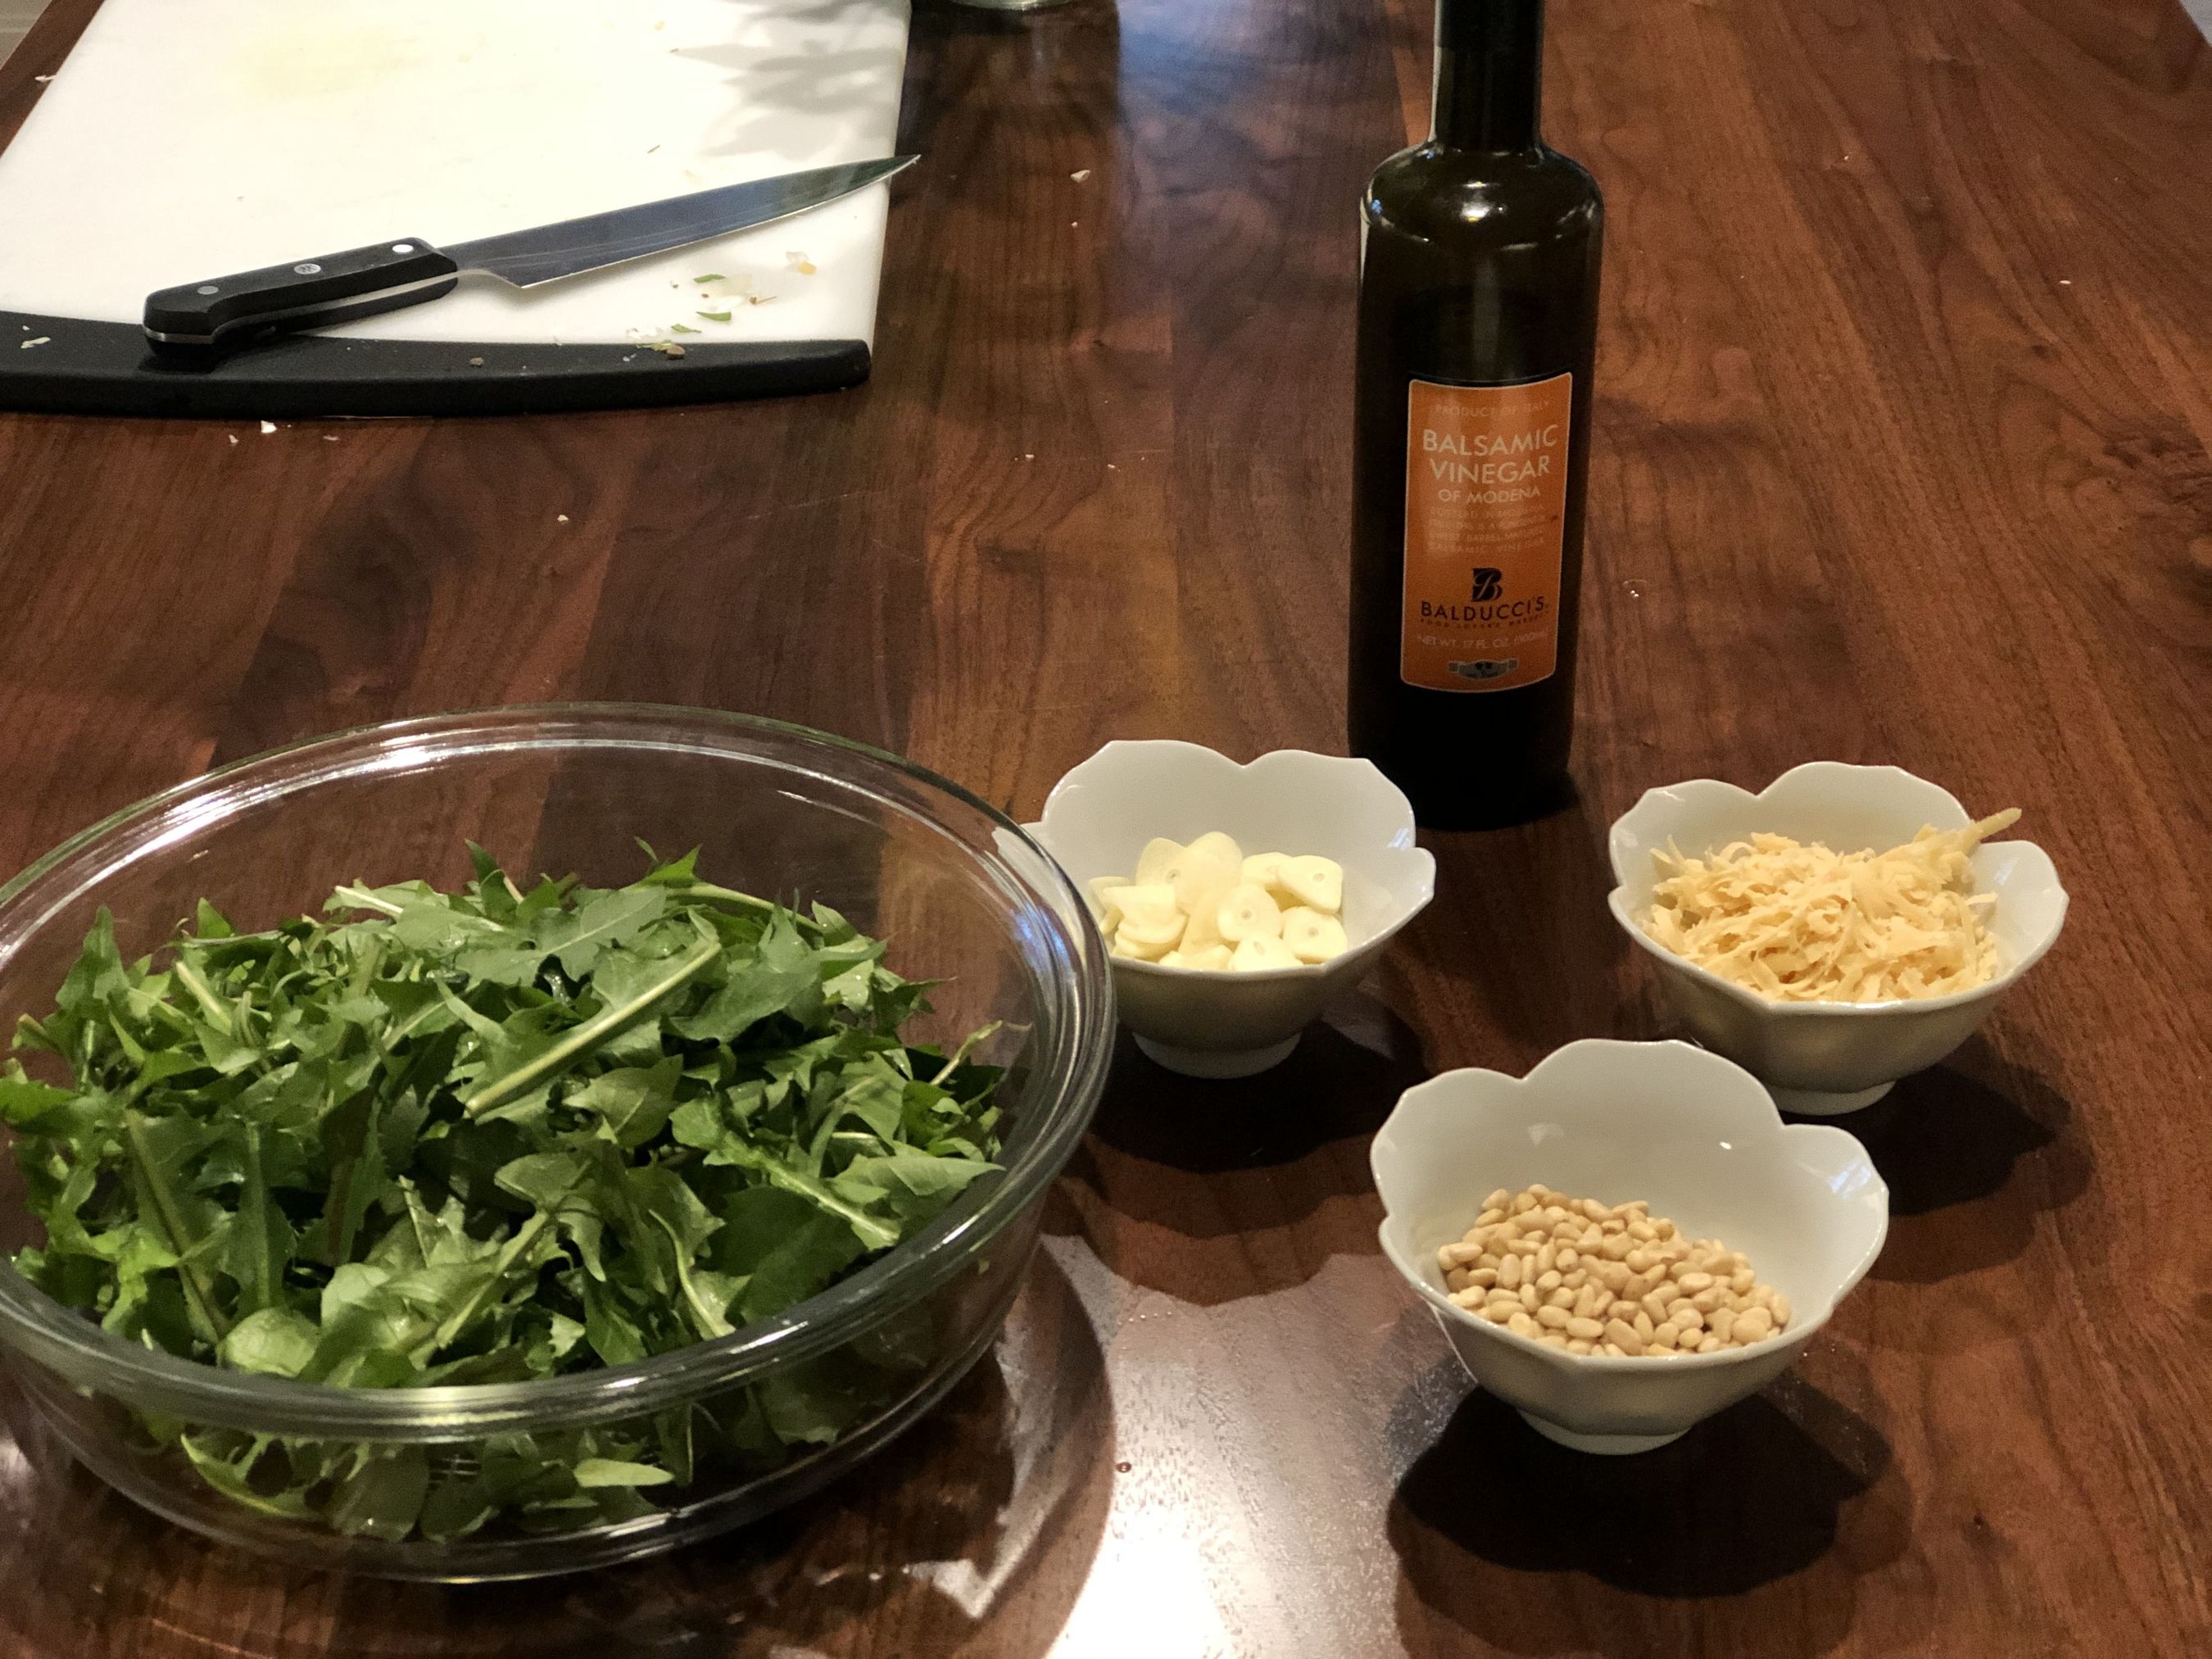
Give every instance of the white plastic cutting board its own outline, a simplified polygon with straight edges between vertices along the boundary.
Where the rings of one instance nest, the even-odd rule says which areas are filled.
[[[153,289],[403,236],[451,242],[728,183],[893,152],[907,35],[908,0],[106,0],[14,142],[0,153],[0,309],[136,323]],[[525,343],[683,339],[678,323],[706,340],[872,339],[889,197],[882,184],[793,220],[526,293],[475,277],[448,298],[332,331],[379,337]],[[696,314],[728,309],[727,325]]]

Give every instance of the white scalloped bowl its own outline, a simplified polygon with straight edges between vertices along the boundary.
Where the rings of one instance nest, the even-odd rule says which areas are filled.
[[[1359,980],[1395,934],[1434,896],[1435,859],[1416,845],[1413,809],[1404,795],[1369,762],[1301,750],[1275,750],[1244,765],[1189,742],[1114,740],[1066,775],[1051,790],[1040,822],[1025,827],[1087,894],[1092,878],[1131,875],[1144,844],[1157,836],[1187,842],[1210,830],[1225,831],[1248,851],[1325,855],[1344,866],[1346,953],[1323,963],[1249,973],[1172,968],[1117,957],[1111,959],[1119,1013],[1148,1056],[1173,1071],[1205,1079],[1249,1076],[1285,1060],[1328,1000]]]
[[[1376,1137],[1370,1160],[1386,1213],[1379,1235],[1384,1253],[1432,1310],[1471,1375],[1548,1437],[1580,1450],[1617,1455],[1653,1449],[1769,1382],[1790,1364],[1873,1264],[1887,1236],[1888,1190],[1858,1140],[1832,1125],[1784,1124],[1759,1082],[1728,1060],[1685,1043],[1591,1039],[1559,1048],[1521,1080],[1489,1070],[1453,1070],[1407,1091]],[[1668,1360],[1566,1353],[1478,1317],[1450,1303],[1436,1252],[1463,1236],[1495,1188],[1519,1190],[1534,1182],[1613,1204],[1642,1198],[1693,1237],[1717,1237],[1747,1255],[1759,1277],[1790,1298],[1791,1323],[1758,1345]]]
[[[1617,884],[1607,901],[1617,922],[1656,963],[1670,1003],[1696,1040],[1751,1070],[1789,1112],[1826,1116],[1857,1109],[1886,1094],[1897,1079],[1941,1061],[1978,1027],[2001,998],[2056,942],[2069,901],[2049,856],[2033,842],[2014,840],[1984,842],[1972,856],[1977,890],[1998,896],[1989,925],[2000,952],[2002,971],[1985,985],[1944,997],[1879,1003],[1778,1003],[1692,963],[1651,938],[1636,919],[1650,910],[1656,878],[1652,854],[1673,844],[1686,854],[1703,855],[1758,830],[1777,832],[1842,851],[1889,848],[1910,840],[1925,824],[1945,830],[1971,823],[1972,817],[1948,791],[1899,768],[1818,762],[1794,767],[1759,793],[1707,778],[1650,790],[1610,829],[1609,852]]]

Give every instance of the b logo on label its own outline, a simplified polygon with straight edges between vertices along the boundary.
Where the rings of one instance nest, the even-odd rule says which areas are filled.
[[[1472,580],[1471,603],[1486,603],[1497,599],[1502,589],[1503,572],[1496,568],[1475,568],[1470,572]]]

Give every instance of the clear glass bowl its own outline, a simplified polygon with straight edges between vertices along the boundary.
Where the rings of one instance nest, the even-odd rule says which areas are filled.
[[[244,928],[319,909],[334,884],[424,877],[444,887],[468,878],[467,840],[486,845],[509,868],[617,885],[642,873],[640,839],[668,854],[699,847],[701,872],[719,883],[784,900],[826,902],[890,943],[887,966],[940,984],[913,1038],[951,1042],[993,1019],[1006,1024],[979,1057],[1006,1065],[1003,1173],[979,1182],[924,1231],[813,1299],[730,1335],[634,1364],[520,1384],[348,1389],[220,1370],[112,1337],[0,1265],[0,1346],[61,1439],[100,1476],[149,1510],[216,1538],[305,1565],[411,1578],[465,1582],[572,1571],[648,1555],[757,1516],[838,1476],[914,1422],[988,1348],[1024,1274],[1048,1188],[1083,1134],[1109,1064],[1114,1015],[1105,954],[1079,894],[1012,821],[955,786],[888,755],[799,728],[715,711],[569,704],[447,715],[386,725],[276,750],[168,790],[81,834],[0,889],[0,1023],[46,1012],[99,908],[110,909],[125,957],[156,951],[204,896]],[[629,1423],[650,1435],[657,1416],[691,1404],[754,1410],[799,1375],[846,1402],[833,1439],[797,1452],[772,1447],[699,1463],[689,1482],[652,1489],[653,1512],[561,1533],[481,1532],[446,1542],[347,1536],[322,1523],[258,1513],[210,1486],[174,1445],[179,1428],[386,1448],[427,1447],[434,1480],[477,1468],[507,1437]],[[0,1257],[40,1240],[11,1157],[0,1161]]]

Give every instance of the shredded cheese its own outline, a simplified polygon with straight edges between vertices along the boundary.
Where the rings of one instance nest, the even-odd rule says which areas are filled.
[[[1911,842],[1883,852],[1836,853],[1822,843],[1804,844],[1781,835],[1759,833],[1704,858],[1685,857],[1674,848],[1654,854],[1660,874],[1645,931],[1665,948],[1728,980],[1778,1001],[1875,1002],[1942,996],[1984,984],[1999,972],[1998,951],[1984,922],[1996,896],[1974,892],[1970,855],[1978,842],[2014,823],[2021,815],[2012,808],[1962,829],[1940,832],[1924,825]]]

